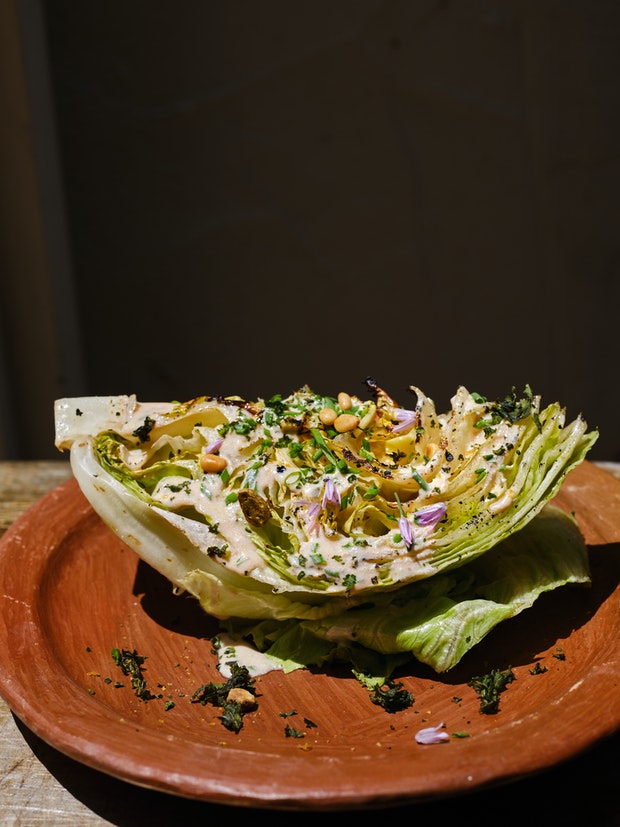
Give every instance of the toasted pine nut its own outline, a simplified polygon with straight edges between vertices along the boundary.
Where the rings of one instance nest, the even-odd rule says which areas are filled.
[[[224,457],[212,453],[202,454],[200,461],[201,469],[207,473],[219,473],[225,469],[227,465],[227,461]]]
[[[359,417],[351,414],[340,414],[333,423],[335,430],[339,433],[343,433],[348,432],[356,428],[360,422]]]
[[[337,398],[338,404],[341,410],[349,410],[352,406],[352,402],[351,398],[349,394],[345,392],[340,392]]]
[[[251,709],[255,707],[257,703],[254,695],[250,692],[242,687],[232,687],[227,695],[227,701],[234,701],[240,704],[243,709]]]
[[[324,407],[319,413],[319,418],[322,423],[329,426],[333,424],[336,419],[338,415],[334,409],[328,407]]]
[[[435,454],[438,449],[439,446],[435,443],[429,442],[426,447],[425,451],[426,455],[430,458]]]

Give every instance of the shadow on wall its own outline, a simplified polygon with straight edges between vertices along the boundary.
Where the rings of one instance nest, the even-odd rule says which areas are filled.
[[[523,4],[424,2],[319,2],[290,9],[290,4],[182,4],[172,20],[161,4],[138,2],[124,8],[122,26],[113,7],[56,0],[43,6],[84,366],[80,392],[94,394],[136,393],[141,399],[181,399],[203,394],[236,394],[249,398],[288,392],[304,384],[326,394],[363,393],[368,374],[405,405],[411,383],[432,396],[442,411],[460,383],[493,399],[528,384],[548,402],[561,401],[571,419],[580,413],[602,434],[590,457],[620,460],[620,439],[615,423],[620,390],[601,370],[618,354],[618,100],[620,8],[615,2]]]

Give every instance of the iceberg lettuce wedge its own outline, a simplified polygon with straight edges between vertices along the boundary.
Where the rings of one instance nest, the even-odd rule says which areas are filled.
[[[589,579],[585,547],[576,526],[564,515],[548,516],[546,506],[572,468],[581,463],[597,437],[580,416],[568,424],[559,403],[542,408],[530,389],[494,403],[459,387],[447,413],[437,413],[433,401],[412,385],[413,405],[402,408],[370,379],[368,400],[342,393],[336,398],[319,395],[305,387],[288,396],[250,402],[237,398],[203,397],[183,403],[142,403],[130,396],[60,399],[55,404],[56,446],[70,451],[72,467],[80,487],[102,519],[136,552],[177,587],[197,597],[205,611],[222,621],[239,619],[253,626],[255,636],[304,661],[295,639],[328,642],[314,647],[324,658],[357,648],[396,658],[405,652],[441,672],[450,668],[497,623],[529,606],[543,590]],[[258,633],[262,622],[271,629],[269,639]]]

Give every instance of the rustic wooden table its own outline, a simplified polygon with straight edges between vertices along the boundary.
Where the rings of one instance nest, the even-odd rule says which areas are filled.
[[[0,700],[0,827],[93,827],[103,825],[202,825],[212,819],[226,819],[233,815],[252,818],[262,813],[185,799],[133,786],[81,765],[43,742],[14,716],[4,701]],[[620,733],[573,759],[540,774],[489,790],[455,798],[394,807],[384,812],[383,817],[441,823],[450,820],[459,825],[479,824],[492,818],[506,827],[522,824],[603,827],[618,827],[620,823]],[[71,477],[70,467],[66,461],[50,462],[0,462],[0,535],[31,505],[51,489]],[[315,812],[297,812],[269,811],[270,824],[313,823],[322,816]],[[620,477],[620,465],[604,464],[607,470]],[[604,698],[600,712],[604,715]]]

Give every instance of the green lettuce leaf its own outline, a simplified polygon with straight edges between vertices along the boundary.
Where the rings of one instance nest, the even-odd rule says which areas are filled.
[[[553,506],[547,506],[526,528],[510,537],[482,557],[450,574],[436,575],[428,580],[403,589],[390,601],[380,598],[374,603],[329,615],[319,620],[286,621],[282,624],[266,622],[252,626],[241,624],[243,635],[252,637],[258,648],[273,657],[309,666],[340,659],[355,662],[365,664],[359,647],[390,656],[404,654],[430,666],[439,674],[452,668],[499,623],[515,616],[531,606],[541,594],[569,584],[590,584],[590,572],[586,546],[574,518]],[[389,674],[399,660],[388,662],[376,659],[360,668],[375,670],[381,675]],[[317,640],[332,643],[331,649],[318,645]]]
[[[543,408],[529,388],[494,403],[459,387],[446,413],[438,413],[433,402],[412,385],[415,403],[403,409],[368,379],[374,399],[324,397],[304,387],[290,396],[255,401],[203,397],[183,403],[140,403],[133,397],[92,397],[56,400],[56,447],[69,451],[76,480],[98,514],[128,546],[175,585],[198,599],[205,612],[225,622],[248,624],[260,647],[287,665],[342,657],[360,665],[380,656],[379,671],[402,657],[414,657],[440,671],[448,670],[498,623],[525,609],[544,591],[573,582],[588,582],[587,557],[575,523],[554,513],[548,505],[569,472],[582,461],[597,438],[580,415],[570,423],[558,402]],[[219,470],[214,472],[204,456],[218,457]]]

